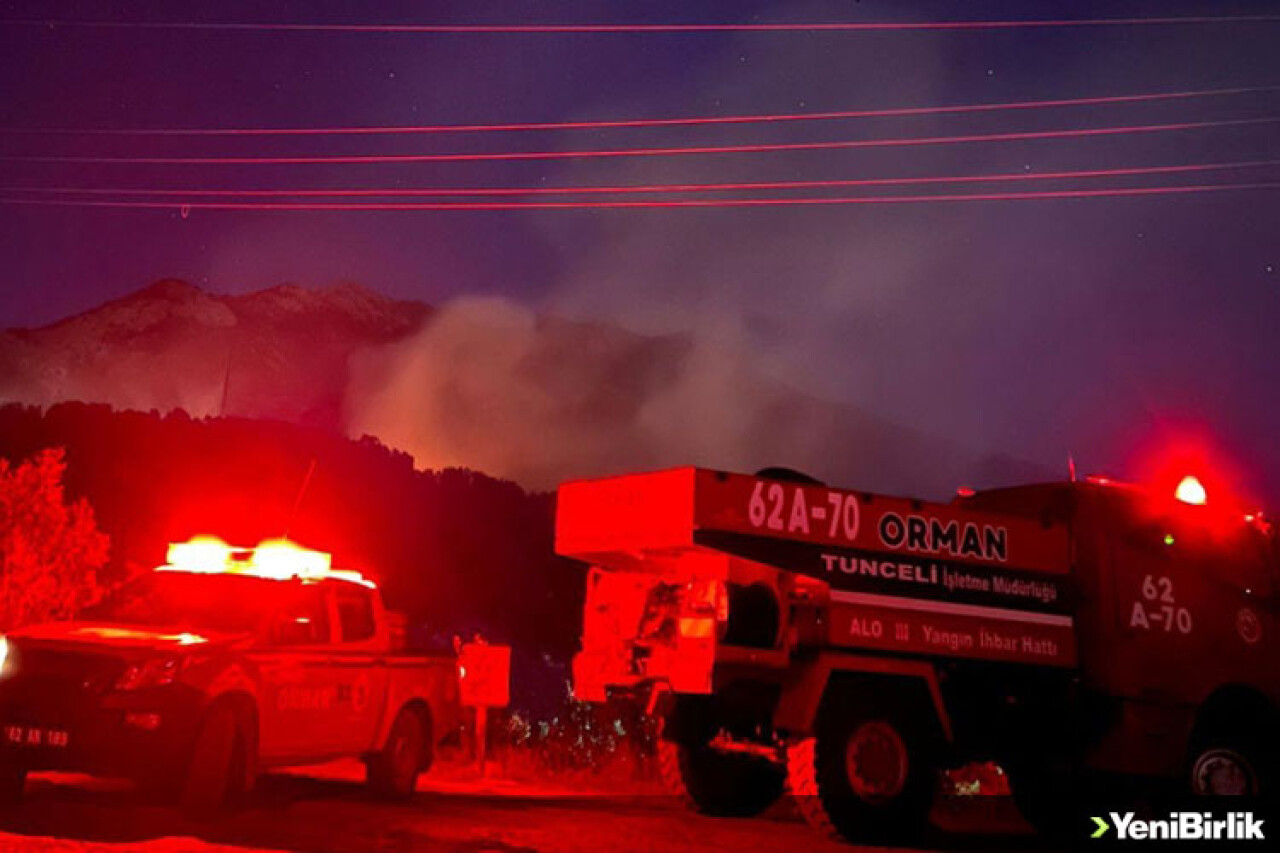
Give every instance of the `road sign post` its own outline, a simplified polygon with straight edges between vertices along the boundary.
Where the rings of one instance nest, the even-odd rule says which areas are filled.
[[[487,733],[488,713],[490,708],[505,708],[510,702],[510,646],[489,644],[480,640],[463,644],[459,653],[459,678],[461,701],[464,706],[475,710],[475,750],[477,765],[483,775],[486,769],[487,757]]]

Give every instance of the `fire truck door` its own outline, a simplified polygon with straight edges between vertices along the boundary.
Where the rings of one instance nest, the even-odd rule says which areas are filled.
[[[1136,699],[1156,701],[1175,701],[1186,692],[1186,672],[1198,653],[1203,655],[1206,645],[1197,638],[1205,629],[1207,603],[1203,595],[1205,580],[1201,566],[1178,545],[1177,538],[1158,525],[1118,526],[1109,535],[1110,583],[1113,597],[1112,618],[1112,641],[1107,649],[1112,693]]]

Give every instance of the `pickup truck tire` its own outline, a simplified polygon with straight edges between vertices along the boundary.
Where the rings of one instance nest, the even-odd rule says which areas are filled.
[[[377,796],[385,799],[402,801],[411,798],[416,789],[418,776],[424,767],[430,754],[428,733],[424,730],[424,720],[412,709],[407,707],[401,709],[396,718],[383,748],[367,761],[367,781]]]
[[[0,764],[0,808],[14,807],[21,803],[27,774],[24,768],[7,764]]]
[[[937,787],[937,770],[933,740],[917,716],[890,697],[877,701],[843,699],[822,710],[814,736],[800,741],[788,749],[788,786],[805,821],[829,837],[855,842],[902,844],[917,840],[926,830]]]
[[[751,817],[759,814],[774,804],[785,792],[786,771],[781,765],[759,756],[717,750],[707,744],[691,746],[661,738],[657,744],[660,774],[665,788],[699,813],[723,817]]]
[[[228,702],[220,702],[212,706],[205,715],[195,739],[180,796],[180,806],[183,813],[191,819],[204,820],[216,817],[238,802],[246,792],[246,775],[248,741],[234,707]]]

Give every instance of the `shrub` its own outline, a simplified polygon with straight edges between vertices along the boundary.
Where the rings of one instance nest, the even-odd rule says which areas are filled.
[[[105,591],[98,575],[108,558],[109,538],[98,530],[92,508],[84,499],[67,502],[63,481],[66,465],[62,449],[45,449],[16,465],[0,458],[0,631],[42,621],[73,618],[81,609],[99,600]]]

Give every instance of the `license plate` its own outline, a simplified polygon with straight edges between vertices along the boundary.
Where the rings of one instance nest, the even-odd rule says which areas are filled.
[[[63,749],[68,746],[69,736],[67,730],[35,726],[5,725],[3,731],[5,743],[15,747],[44,748]]]

